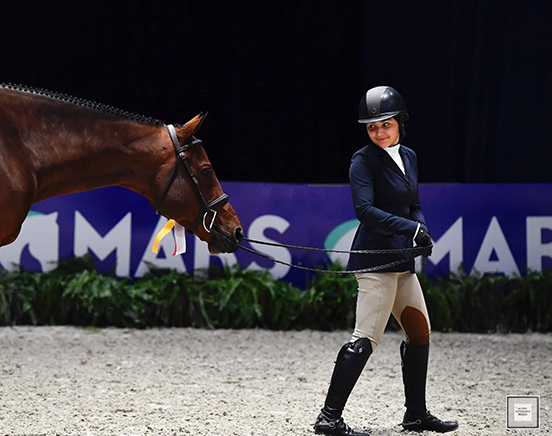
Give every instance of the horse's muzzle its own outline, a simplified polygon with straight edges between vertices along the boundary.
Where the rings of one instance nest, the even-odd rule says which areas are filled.
[[[238,249],[240,244],[243,239],[243,231],[241,227],[237,227],[233,229],[233,235],[228,235],[222,230],[218,226],[214,226],[211,230],[211,235],[212,239],[209,245],[211,251],[215,250],[222,253],[233,253]]]

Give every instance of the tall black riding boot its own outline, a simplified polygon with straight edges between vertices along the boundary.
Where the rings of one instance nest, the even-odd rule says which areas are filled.
[[[347,343],[340,350],[337,357],[329,388],[324,406],[317,418],[314,428],[316,434],[321,434],[335,436],[370,436],[366,433],[356,432],[346,425],[341,417],[344,408],[349,396],[365,366],[368,359],[372,352],[372,346],[369,339],[365,338],[361,338],[353,342]]]
[[[401,344],[401,354],[403,379],[405,390],[405,405],[407,409],[403,419],[402,425],[404,429],[417,431],[428,430],[443,433],[454,430],[459,427],[457,421],[442,421],[431,414],[426,408],[425,396],[426,392],[426,385],[429,351],[429,344],[425,345],[413,345],[403,341]]]

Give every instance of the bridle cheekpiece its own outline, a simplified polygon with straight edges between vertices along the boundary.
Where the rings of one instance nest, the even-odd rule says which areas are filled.
[[[176,152],[177,158],[166,187],[157,203],[156,212],[158,215],[161,206],[174,182],[176,175],[179,160],[183,163],[197,197],[201,204],[202,209],[187,231],[193,235],[201,221],[206,232],[210,233],[215,221],[217,213],[216,208],[221,207],[228,202],[228,195],[224,193],[213,201],[208,202],[201,191],[199,183],[195,175],[192,170],[185,152],[194,147],[202,144],[202,140],[194,139],[190,142],[180,146],[174,125],[170,124],[166,127]],[[212,217],[207,223],[210,212]]]

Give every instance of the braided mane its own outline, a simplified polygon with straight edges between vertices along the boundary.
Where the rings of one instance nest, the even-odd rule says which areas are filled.
[[[162,121],[116,108],[112,106],[95,102],[61,93],[49,91],[44,89],[8,83],[0,83],[0,88],[19,91],[47,97],[57,100],[96,110],[121,117],[126,119],[157,125],[165,125]]]

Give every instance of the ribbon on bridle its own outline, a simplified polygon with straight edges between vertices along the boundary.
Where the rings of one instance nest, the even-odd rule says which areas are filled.
[[[152,251],[157,254],[159,250],[159,246],[161,241],[170,231],[174,229],[174,236],[175,248],[173,254],[173,256],[179,255],[185,253],[186,249],[185,228],[176,222],[175,220],[171,219],[165,225],[158,233],[153,243],[152,247]]]

